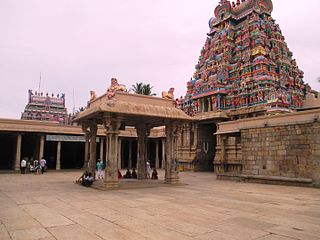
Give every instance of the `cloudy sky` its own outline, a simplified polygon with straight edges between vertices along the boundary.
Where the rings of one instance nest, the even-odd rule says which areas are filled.
[[[99,96],[105,92],[112,77],[118,78],[120,83],[130,86],[137,82],[151,83],[157,95],[173,86],[176,90],[176,96],[184,95],[186,83],[192,75],[208,31],[208,21],[220,0],[78,0],[0,0],[0,80],[1,84],[0,105],[0,118],[19,118],[27,102],[28,89],[38,90],[39,84],[39,76],[42,71],[41,92],[66,93],[67,106],[70,112],[75,108],[86,105],[90,90],[95,90]],[[273,16],[280,25],[290,49],[294,54],[298,64],[305,73],[305,80],[316,90],[320,91],[320,84],[316,82],[320,74],[320,32],[318,12],[320,8],[320,0],[273,0],[274,6]]]

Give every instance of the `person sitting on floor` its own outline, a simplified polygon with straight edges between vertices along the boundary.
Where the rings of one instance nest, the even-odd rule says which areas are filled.
[[[128,168],[124,176],[122,176],[126,179],[131,179],[132,177],[132,175],[129,169]]]
[[[158,174],[155,168],[152,173],[152,178],[153,180],[157,180],[158,178]]]
[[[84,177],[84,186],[88,187],[91,186],[94,180],[94,178],[91,172],[89,172],[87,176]]]
[[[85,177],[89,176],[88,175],[88,171],[86,171],[78,178],[80,179],[76,180],[76,183],[80,183],[80,184],[84,185],[84,181]]]
[[[137,179],[137,173],[135,169],[134,170],[133,168],[132,173],[131,175],[133,179]]]
[[[123,177],[119,169],[118,171],[118,179],[122,179]]]

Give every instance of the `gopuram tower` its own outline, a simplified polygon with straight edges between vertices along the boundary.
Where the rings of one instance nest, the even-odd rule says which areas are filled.
[[[226,111],[232,119],[284,112],[290,112],[302,107],[302,102],[310,88],[303,80],[304,73],[300,70],[293,56],[286,43],[279,26],[271,16],[273,5],[271,0],[245,0],[233,2],[226,0],[221,0],[214,12],[215,17],[209,20],[210,31],[200,55],[196,70],[192,78],[187,84],[187,92],[185,98],[179,100],[180,107],[187,113],[191,115],[206,112]]]
[[[273,5],[271,0],[245,0],[233,2],[226,0],[221,0],[219,4],[214,11],[214,17],[209,20],[210,29],[196,67],[195,73],[187,85],[187,91],[184,98],[177,99],[177,106],[195,119],[195,123],[184,126],[180,139],[179,162],[192,162],[191,167],[201,170],[212,170],[213,166],[225,165],[226,160],[222,160],[221,153],[229,156],[232,168],[239,172],[242,167],[241,158],[241,133],[230,134],[224,139],[217,135],[219,123],[229,121],[295,112],[302,109],[304,101],[309,93],[317,95],[303,80],[304,74],[299,68],[293,56],[286,43],[279,26],[272,17]],[[221,146],[228,145],[228,149]]]

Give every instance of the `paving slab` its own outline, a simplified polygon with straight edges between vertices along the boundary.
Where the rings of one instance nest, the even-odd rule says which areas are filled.
[[[77,178],[81,175],[81,171],[56,172],[52,171],[40,176],[13,174],[0,174],[0,239],[46,240],[59,239],[69,239],[148,240],[177,239],[194,240],[291,240],[295,239],[308,240],[319,239],[320,233],[320,193],[319,189],[243,183],[224,181],[218,181],[213,173],[204,173],[184,172],[180,174],[182,184],[178,186],[162,186],[164,172],[160,170],[161,181],[147,183],[158,185],[154,187],[140,188],[128,188],[115,191],[102,191],[95,189],[83,187],[74,183]]]

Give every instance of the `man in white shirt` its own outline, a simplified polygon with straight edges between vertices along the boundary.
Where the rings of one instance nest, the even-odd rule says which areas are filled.
[[[21,174],[25,174],[26,172],[26,167],[27,163],[25,159],[22,159],[20,167],[21,167]]]
[[[46,166],[46,160],[42,157],[40,161],[41,171],[42,175],[44,173]]]

